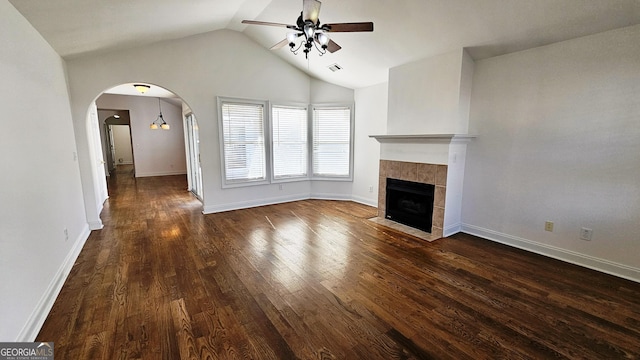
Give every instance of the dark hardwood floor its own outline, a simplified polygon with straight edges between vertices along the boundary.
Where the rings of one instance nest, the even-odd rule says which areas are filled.
[[[377,210],[352,202],[310,200],[202,216],[200,203],[187,192],[184,176],[133,179],[130,173],[120,172],[109,181],[110,196],[102,215],[105,229],[92,232],[37,339],[55,342],[56,359],[507,359],[640,359],[640,284],[462,234],[428,243],[367,221]]]

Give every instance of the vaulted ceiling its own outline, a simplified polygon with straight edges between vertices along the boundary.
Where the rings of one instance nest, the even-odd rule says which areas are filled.
[[[474,59],[481,59],[640,23],[640,0],[323,0],[320,15],[321,23],[373,21],[375,25],[373,33],[332,33],[332,39],[343,47],[341,51],[319,57],[314,51],[307,61],[303,54],[294,55],[285,47],[274,53],[313,76],[326,81],[351,88],[358,88],[386,81],[389,68],[423,58],[465,47]],[[283,28],[240,24],[242,19],[248,19],[293,24],[302,9],[302,0],[61,0],[52,1],[31,0],[9,0],[63,58],[73,58],[139,46],[167,39],[174,39],[221,29],[240,31],[267,49],[285,37],[287,29]],[[333,73],[327,66],[338,63],[344,69]]]

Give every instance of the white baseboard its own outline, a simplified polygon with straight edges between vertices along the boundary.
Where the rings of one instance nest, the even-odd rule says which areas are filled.
[[[462,231],[462,223],[456,223],[458,224],[451,225],[443,229],[443,237],[447,237],[455,234]]]
[[[38,334],[47,317],[71,270],[84,245],[90,234],[90,228],[86,226],[76,240],[74,245],[69,252],[43,295],[38,302],[34,310],[15,340],[17,342],[33,342]]]
[[[90,221],[88,224],[89,229],[92,230],[101,230],[104,226],[101,220],[96,220],[98,221]]]
[[[311,199],[326,200],[332,200],[351,201],[353,197],[349,194],[345,194],[325,193],[310,193],[312,194],[308,197]]]
[[[640,269],[584,254],[540,243],[523,238],[468,224],[462,224],[461,231],[473,235],[493,241],[518,248],[591,269],[619,277],[636,282],[640,282]]]
[[[135,177],[149,177],[162,176],[183,175],[187,175],[186,170],[182,170],[165,172],[138,172],[136,169]]]
[[[224,204],[204,206],[203,209],[203,214],[208,214],[249,208],[263,206],[296,201],[309,199],[309,194],[296,194],[292,195],[264,199],[245,201]]]
[[[208,214],[227,211],[243,209],[276,204],[311,199],[349,201],[355,201],[370,206],[377,207],[377,203],[373,203],[368,199],[360,198],[356,198],[346,195],[341,194],[319,193],[310,194],[306,193],[264,199],[238,202],[203,207],[203,214]]]
[[[375,207],[377,208],[378,204],[378,202],[377,198],[374,200],[368,198],[357,196],[352,196],[351,199],[353,201],[362,204],[370,206]]]

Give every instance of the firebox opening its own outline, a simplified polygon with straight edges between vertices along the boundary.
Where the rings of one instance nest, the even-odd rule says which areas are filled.
[[[385,218],[400,223],[431,233],[432,227],[432,222],[435,186],[432,184],[427,184],[387,178],[386,193],[386,201]]]

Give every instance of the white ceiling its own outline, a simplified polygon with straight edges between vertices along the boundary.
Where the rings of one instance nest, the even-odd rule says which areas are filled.
[[[161,87],[152,84],[140,83],[125,83],[106,90],[103,92],[106,94],[126,95],[133,96],[139,96],[155,98],[163,98],[167,101],[177,106],[182,106],[182,100],[177,95],[170,91]],[[140,84],[149,85],[149,89],[143,94],[139,93],[134,86],[136,84]]]
[[[165,98],[173,98],[177,97],[175,94],[161,87],[149,84],[141,83],[128,83],[119,85],[105,91],[105,93],[110,94],[130,95],[135,96],[160,97]],[[149,85],[149,89],[143,94],[137,91],[134,86],[136,84],[140,84]]]
[[[306,61],[302,53],[293,56],[286,46],[274,53],[313,76],[332,83],[352,88],[364,87],[386,81],[389,68],[412,61],[465,47],[474,59],[485,58],[640,23],[640,0],[323,0],[320,15],[321,23],[373,21],[375,25],[373,33],[332,33],[332,39],[343,47],[341,51],[320,57],[314,51]],[[73,58],[143,45],[167,39],[174,39],[225,28],[242,32],[267,49],[285,37],[287,29],[283,28],[240,24],[241,20],[247,19],[294,24],[302,8],[302,0],[48,0],[9,0],[42,35],[63,58]],[[335,62],[345,69],[334,73],[326,68]]]

